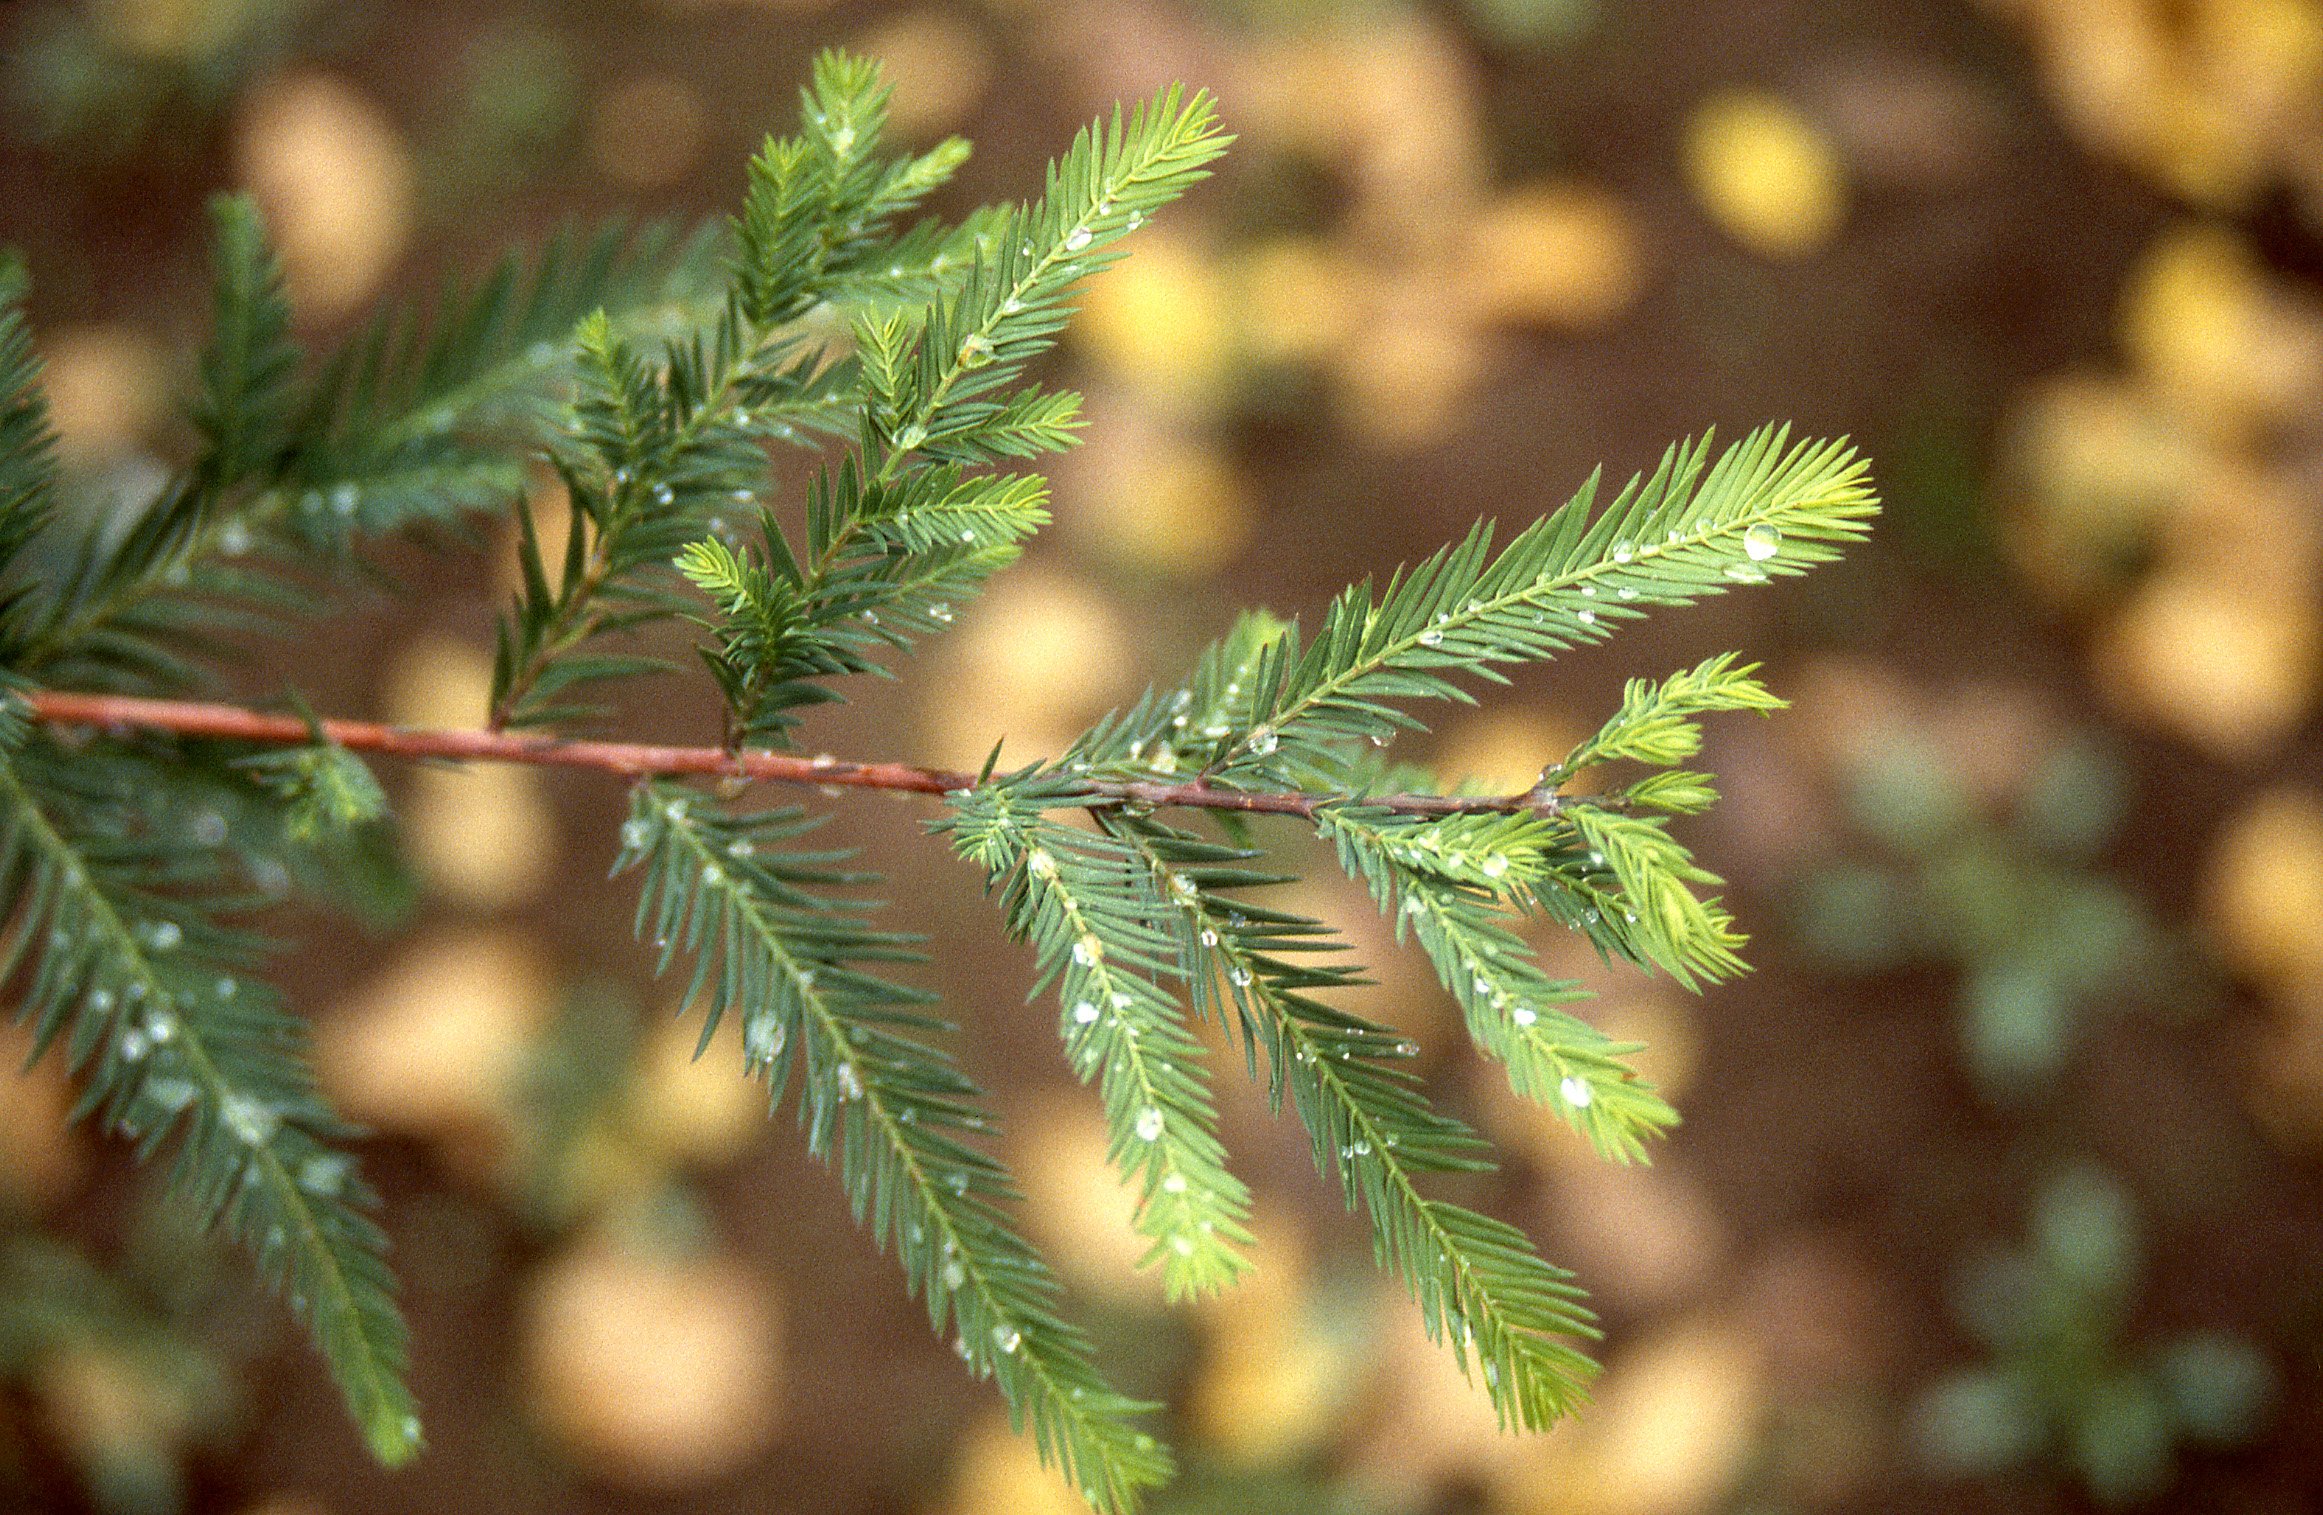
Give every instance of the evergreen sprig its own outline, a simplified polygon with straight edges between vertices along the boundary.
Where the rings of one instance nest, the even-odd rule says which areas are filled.
[[[203,445],[189,466],[120,532],[101,521],[77,535],[49,533],[37,580],[6,591],[26,600],[19,670],[52,684],[143,692],[192,688],[232,638],[278,633],[318,613],[313,572],[346,557],[363,540],[427,525],[455,525],[522,492],[528,451],[556,436],[573,370],[573,324],[591,310],[619,311],[622,328],[664,325],[698,303],[708,243],[611,226],[585,237],[562,233],[529,262],[513,254],[473,290],[448,289],[430,317],[390,311],[301,382],[276,260],[246,198],[214,202],[213,335],[197,366],[203,384],[190,409]]]
[[[1042,198],[1016,212],[992,231],[958,296],[929,307],[912,364],[899,369],[896,388],[881,396],[882,432],[899,455],[929,446],[960,457],[1007,450],[1024,427],[1027,399],[987,400],[1018,375],[1028,361],[1048,348],[1071,315],[1064,298],[1076,283],[1119,260],[1119,242],[1200,180],[1233,139],[1218,129],[1212,97],[1173,86],[1144,104],[1083,129],[1065,155],[1050,165]]]
[[[1862,535],[1877,508],[1865,466],[1844,442],[1790,442],[1787,427],[1762,428],[1709,463],[1711,437],[1672,447],[1652,475],[1633,479],[1603,511],[1595,510],[1596,476],[1567,503],[1520,532],[1496,555],[1492,522],[1480,522],[1463,540],[1392,579],[1375,603],[1369,584],[1355,586],[1333,603],[1311,643],[1286,629],[1254,673],[1249,721],[1221,737],[1204,762],[1225,780],[1253,786],[1344,787],[1361,741],[1384,742],[1419,723],[1400,705],[1414,700],[1472,700],[1452,675],[1500,681],[1500,665],[1544,659],[1571,647],[1599,642],[1653,605],[1684,605],[1703,595],[1804,571]]]
[[[810,1150],[826,1155],[835,1147],[855,1214],[883,1250],[893,1244],[913,1294],[924,1298],[935,1332],[953,1331],[957,1350],[977,1374],[995,1377],[1020,1428],[1028,1423],[1042,1452],[1100,1509],[1124,1508],[1169,1473],[1169,1457],[1133,1418],[1147,1407],[1110,1389],[1095,1372],[1084,1336],[1056,1313],[1057,1283],[1044,1262],[1008,1224],[1003,1208],[1018,1192],[1005,1166],[971,1142],[990,1127],[975,1086],[927,1036],[950,1030],[927,1013],[930,995],[880,978],[876,965],[917,960],[914,940],[864,927],[861,901],[827,893],[871,881],[841,870],[842,854],[782,850],[813,825],[794,810],[727,812],[678,785],[639,787],[616,868],[645,870],[637,927],[655,943],[664,969],[683,951],[695,961],[687,999],[705,1005],[704,1047],[724,1013],[742,1014],[746,1064],[767,1081],[777,1104],[796,1069]]]
[[[1440,824],[1334,805],[1322,813],[1320,825],[1350,875],[1367,884],[1379,906],[1395,923],[1399,940],[1410,934],[1426,952],[1443,986],[1459,1004],[1471,1037],[1481,1051],[1506,1065],[1512,1090],[1559,1113],[1604,1155],[1629,1162],[1645,1157],[1644,1142],[1675,1124],[1677,1115],[1625,1062],[1641,1047],[1617,1042],[1567,1010],[1587,997],[1577,982],[1549,978],[1510,921],[1510,911],[1491,890],[1447,877],[1467,864],[1416,866],[1397,860],[1419,849],[1442,855],[1449,847],[1423,848],[1420,840]],[[1508,854],[1485,852],[1485,864]]]
[[[1073,444],[1080,400],[1025,378],[1070,318],[1073,287],[1123,255],[1123,240],[1204,176],[1227,144],[1207,95],[1171,89],[1079,133],[1030,204],[913,221],[968,149],[884,150],[885,87],[874,65],[834,53],[817,62],[797,134],[764,145],[730,224],[692,240],[615,231],[565,239],[414,316],[387,317],[311,372],[293,342],[277,264],[246,200],[216,206],[215,336],[201,360],[187,463],[134,520],[86,531],[54,519],[54,457],[14,268],[0,265],[0,888],[9,904],[4,968],[43,1050],[61,1046],[90,1112],[170,1161],[171,1188],[252,1246],[303,1316],[375,1452],[393,1462],[419,1445],[390,1277],[348,1141],[305,1069],[301,1026],[253,978],[262,946],[233,923],[245,906],[297,886],[352,893],[382,809],[365,754],[598,766],[636,780],[615,866],[640,881],[638,928],[712,1029],[738,1016],[744,1064],[778,1107],[795,1080],[808,1147],[835,1161],[857,1218],[1051,1461],[1107,1515],[1132,1509],[1172,1463],[1060,1312],[1057,1279],[1009,1219],[1018,1194],[930,993],[908,981],[920,942],[880,926],[846,855],[804,844],[815,818],[676,777],[762,777],[943,794],[950,845],[981,870],[1056,1001],[1068,1061],[1099,1089],[1113,1162],[1138,1199],[1136,1226],[1173,1297],[1227,1287],[1246,1266],[1251,1196],[1226,1165],[1200,1022],[1217,1021],[1278,1109],[1286,1097],[1426,1324],[1515,1427],[1541,1428],[1582,1402],[1596,1327],[1575,1283],[1510,1226],[1427,1193],[1428,1175],[1490,1169],[1488,1145],[1424,1096],[1412,1042],[1331,1002],[1360,977],[1323,926],[1269,904],[1268,825],[1311,826],[1432,964],[1478,1048],[1610,1159],[1637,1161],[1677,1117],[1521,934],[1531,921],[1571,928],[1603,954],[1696,986],[1742,971],[1741,937],[1678,829],[1717,797],[1695,759],[1703,717],[1780,705],[1731,655],[1629,690],[1605,725],[1518,795],[1479,794],[1384,755],[1424,706],[1608,634],[1646,610],[1803,571],[1862,535],[1877,504],[1852,450],[1764,429],[1714,457],[1708,439],[1679,446],[1600,509],[1594,482],[1497,548],[1488,522],[1412,569],[1339,596],[1315,627],[1247,614],[1177,683],[1104,717],[1051,763],[971,774],[781,754],[813,713],[943,630],[1048,520],[1045,482],[1008,466]],[[337,567],[374,535],[514,506],[523,581],[501,624],[489,730],[426,733],[142,697],[196,685],[221,643],[319,614]],[[689,627],[726,706],[721,745],[692,749],[570,737],[610,685],[679,670],[668,636]],[[796,514],[776,497],[772,444],[818,452]],[[1570,780],[1617,763],[1647,770],[1579,795]],[[561,554],[545,550],[535,508],[568,512]],[[1162,810],[1210,811],[1219,837],[1180,827]]]
[[[1248,1190],[1226,1167],[1201,1044],[1187,1024],[1172,981],[1185,977],[1152,872],[1120,837],[1059,824],[1046,813],[1051,807],[1083,803],[1075,788],[1027,776],[1019,782],[981,785],[957,798],[946,824],[961,855],[977,863],[1000,888],[1012,932],[1033,944],[1038,962],[1034,996],[1054,982],[1060,1007],[1059,1030],[1077,1074],[1098,1080],[1111,1136],[1110,1159],[1139,1190],[1137,1228],[1152,1243],[1144,1262],[1159,1262],[1171,1297],[1209,1292],[1230,1285],[1248,1264],[1237,1248],[1250,1246]]]
[[[58,1042],[84,1086],[76,1115],[96,1115],[148,1157],[176,1137],[168,1185],[202,1217],[250,1246],[266,1276],[304,1318],[376,1457],[398,1464],[419,1450],[421,1426],[405,1381],[406,1335],[384,1256],[386,1239],[368,1213],[377,1203],[343,1146],[357,1135],[319,1096],[306,1062],[304,1028],[251,973],[263,960],[262,942],[227,923],[212,857],[147,835],[101,756],[57,754],[29,744],[0,757],[0,889],[17,904],[0,956],[0,974],[24,985],[15,1016],[31,1023],[36,1057]]]
[[[1730,711],[1773,712],[1787,705],[1756,679],[1757,664],[1737,666],[1737,655],[1727,652],[1660,681],[1630,680],[1621,706],[1594,735],[1543,775],[1551,788],[1587,767],[1609,761],[1628,760],[1665,768],[1694,757],[1700,750],[1699,716]]]
[[[1254,1061],[1263,1047],[1270,1093],[1278,1110],[1286,1088],[1311,1138],[1318,1171],[1338,1175],[1348,1205],[1361,1204],[1372,1222],[1376,1255],[1411,1291],[1431,1339],[1448,1343],[1465,1374],[1474,1363],[1504,1424],[1539,1430],[1576,1407],[1595,1368],[1576,1344],[1599,1334],[1569,1275],[1541,1259],[1521,1231],[1420,1192],[1417,1174],[1490,1170],[1487,1145],[1469,1127],[1432,1109],[1410,1064],[1419,1048],[1390,1030],[1329,1006],[1314,995],[1360,981],[1357,969],[1295,960],[1340,948],[1326,928],[1311,920],[1256,904],[1243,892],[1289,881],[1249,867],[1257,853],[1202,840],[1151,819],[1108,814],[1107,830],[1138,850],[1174,911],[1180,966],[1197,1008],[1221,1020],[1231,1005]]]
[[[473,285],[448,284],[424,309],[385,312],[329,360],[309,386],[299,407],[282,497],[269,505],[307,545],[344,545],[355,532],[376,535],[414,523],[453,520],[470,511],[499,509],[524,487],[526,454],[561,437],[579,355],[571,336],[581,319],[604,311],[622,336],[636,338],[694,330],[715,307],[718,240],[707,230],[686,234],[660,223],[634,228],[617,221],[593,228],[566,227],[530,255],[510,253]]]
[[[278,258],[267,241],[255,202],[246,195],[219,196],[210,206],[215,244],[212,337],[200,361],[200,386],[192,416],[203,443],[194,469],[209,491],[218,491],[269,469],[281,457],[291,420],[295,375],[303,354],[290,336],[292,315]]]
[[[225,641],[316,614],[317,523],[330,524],[321,567],[337,559],[354,532],[454,518],[522,478],[523,417],[538,426],[551,412],[541,395],[561,381],[575,302],[635,309],[682,294],[690,261],[664,237],[596,236],[581,257],[560,240],[525,277],[513,259],[474,295],[448,298],[437,323],[387,318],[311,379],[301,376],[277,261],[246,198],[214,202],[213,336],[196,363],[192,460],[124,530],[60,521],[53,506],[56,461],[14,264],[0,271],[0,675],[6,687],[0,774],[0,892],[11,904],[2,975],[21,985],[16,1014],[32,1023],[37,1048],[59,1045],[84,1084],[79,1114],[96,1116],[150,1157],[169,1148],[168,1187],[202,1220],[242,1240],[305,1321],[374,1454],[401,1463],[422,1444],[383,1236],[348,1144],[360,1135],[324,1102],[308,1068],[303,1027],[258,979],[265,944],[230,923],[243,910],[300,881],[345,900],[370,892],[371,854],[342,835],[377,814],[377,786],[357,759],[325,744],[231,777],[209,754],[107,740],[66,748],[23,721],[23,696],[38,685],[167,692],[198,684]],[[481,476],[494,482],[483,494],[447,486]]]
[[[834,697],[810,680],[877,669],[869,652],[949,623],[952,603],[1014,557],[1014,543],[1046,520],[1039,480],[920,476],[849,460],[822,473],[809,506],[809,560],[802,566],[771,516],[759,516],[760,546],[743,557],[705,533],[733,530],[729,513],[756,500],[767,470],[758,438],[804,443],[857,419],[868,458],[881,386],[894,383],[910,328],[893,307],[914,295],[945,299],[953,268],[972,264],[991,235],[975,223],[947,232],[930,222],[897,236],[889,228],[951,177],[968,150],[955,140],[914,158],[879,154],[888,92],[873,64],[834,52],[817,59],[799,136],[769,141],[753,163],[743,213],[732,224],[731,283],[719,318],[650,354],[585,320],[575,442],[558,460],[573,512],[565,563],[554,583],[528,527],[523,543],[525,588],[502,628],[493,702],[496,726],[547,726],[594,712],[551,700],[564,690],[667,666],[629,655],[583,651],[596,638],[683,613],[670,570],[674,563],[736,626],[714,626],[725,646],[704,654],[728,697],[734,741],[780,739],[791,728],[790,708]],[[1073,405],[1034,400],[1016,405],[981,456],[1025,455],[1069,434]],[[823,303],[855,312],[856,352],[839,353],[804,336],[801,320]],[[777,609],[776,593],[801,603]]]
[[[51,525],[56,471],[55,438],[50,426],[45,395],[39,385],[40,363],[22,313],[23,279],[20,266],[0,257],[0,645],[12,674],[19,660],[27,623],[37,608],[34,579],[22,568],[27,551]]]
[[[713,343],[671,344],[657,369],[599,312],[582,319],[574,340],[580,359],[570,448],[556,459],[570,510],[565,555],[552,584],[529,508],[520,513],[522,590],[500,628],[491,698],[495,726],[538,727],[590,716],[589,707],[556,702],[582,686],[670,666],[651,656],[585,650],[600,637],[687,611],[672,562],[729,502],[749,503],[765,461],[732,406],[739,379],[732,329],[722,325]],[[779,356],[761,357],[760,383],[778,383],[793,371],[781,362],[784,344],[771,344]]]
[[[735,223],[734,295],[742,313],[753,326],[766,330],[799,319],[823,299],[923,299],[941,289],[945,266],[959,261],[972,234],[924,224],[897,238],[889,228],[947,182],[971,153],[967,142],[954,136],[918,157],[879,157],[890,91],[873,61],[831,51],[816,58],[811,83],[801,91],[803,130],[797,138],[769,139],[751,165],[744,209]]]

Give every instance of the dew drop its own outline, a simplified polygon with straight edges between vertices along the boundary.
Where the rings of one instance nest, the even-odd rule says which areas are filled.
[[[1508,859],[1504,855],[1494,854],[1484,857],[1479,868],[1486,877],[1499,878],[1507,873],[1509,865]]]
[[[310,1193],[326,1197],[337,1195],[343,1189],[352,1167],[352,1160],[343,1154],[319,1151],[305,1159],[298,1168],[297,1181],[300,1187]]]
[[[835,1078],[842,1101],[851,1101],[861,1098],[864,1091],[859,1073],[851,1062],[843,1062],[837,1066]]]
[[[226,1096],[220,1107],[220,1117],[229,1130],[242,1141],[254,1146],[263,1144],[271,1138],[281,1123],[279,1112],[253,1097],[242,1093],[233,1093]]]
[[[1012,1354],[1018,1349],[1022,1339],[1020,1330],[1004,1322],[994,1326],[992,1330],[993,1341],[998,1349],[1004,1354]]]
[[[165,951],[175,948],[182,941],[182,930],[175,922],[161,921],[151,925],[146,932],[146,939],[152,950]]]
[[[1520,1027],[1531,1027],[1537,1022],[1537,1012],[1530,1007],[1518,1007],[1511,1012],[1511,1019],[1514,1024]]]
[[[1229,979],[1236,988],[1248,988],[1253,981],[1253,973],[1247,966],[1238,965],[1229,972]]]
[[[172,1077],[156,1077],[148,1080],[145,1085],[146,1097],[165,1112],[175,1114],[181,1112],[193,1103],[198,1093],[196,1086],[188,1080]]]
[[[1072,1017],[1076,1024],[1085,1025],[1095,1024],[1101,1013],[1095,1004],[1086,1000],[1077,1003],[1072,1009]]]
[[[123,1032],[119,1038],[118,1055],[123,1061],[134,1063],[143,1059],[150,1049],[150,1040],[146,1033],[131,1027]]]
[[[1072,950],[1072,955],[1075,962],[1084,967],[1093,967],[1103,958],[1103,945],[1094,935],[1084,935],[1075,944]]]
[[[745,1055],[749,1062],[762,1064],[771,1062],[781,1054],[787,1039],[787,1028],[780,1020],[771,1015],[761,1015],[747,1019],[745,1029]]]
[[[1090,230],[1085,227],[1078,227],[1067,236],[1063,245],[1067,252],[1078,252],[1089,246],[1093,238]]]
[[[1579,622],[1585,625],[1595,624],[1596,616],[1593,610],[1585,608],[1576,612],[1576,617]]]
[[[1617,564],[1626,565],[1633,560],[1635,553],[1633,545],[1626,540],[1616,545],[1612,553],[1612,560]]]
[[[1738,562],[1727,565],[1725,576],[1731,581],[1743,584],[1761,584],[1767,582],[1767,576],[1763,570],[1748,562]]]
[[[1204,947],[1215,948],[1219,943],[1219,935],[1214,929],[1204,928],[1200,933],[1200,942]]]
[[[1028,853],[1026,867],[1034,876],[1046,879],[1053,879],[1057,873],[1057,865],[1052,855],[1042,848],[1034,848]]]
[[[947,602],[936,602],[929,606],[927,612],[930,619],[939,623],[948,624],[954,620],[954,612]]]
[[[1148,1142],[1158,1141],[1163,1131],[1164,1117],[1159,1108],[1147,1107],[1136,1117],[1135,1132],[1139,1138]]]
[[[946,1263],[942,1270],[943,1281],[948,1289],[957,1290],[963,1286],[966,1276],[965,1267],[957,1260]]]
[[[634,851],[643,849],[652,836],[652,826],[643,819],[632,819],[624,823],[621,829],[621,838],[624,848]]]
[[[1181,1174],[1172,1173],[1165,1178],[1161,1186],[1164,1191],[1171,1194],[1183,1194],[1187,1192],[1189,1186],[1185,1177]]]
[[[1431,647],[1439,646],[1443,639],[1441,631],[1433,627],[1420,633],[1417,640],[1420,645]]]
[[[1752,561],[1763,561],[1773,558],[1779,551],[1782,540],[1781,532],[1770,523],[1760,522],[1749,527],[1744,534],[1743,543],[1745,552]]]

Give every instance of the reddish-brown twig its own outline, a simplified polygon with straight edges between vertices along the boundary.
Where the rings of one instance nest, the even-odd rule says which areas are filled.
[[[587,740],[479,729],[423,729],[327,718],[319,724],[329,739],[348,750],[409,758],[587,768],[625,776],[692,775],[941,795],[976,785],[976,774],[910,765],[760,751],[731,753],[720,748]],[[25,695],[33,717],[43,723],[170,732],[185,736],[262,744],[301,744],[314,739],[307,720],[223,703],[42,690]],[[1164,808],[1193,808],[1307,816],[1342,796],[1298,792],[1244,791],[1211,784],[1091,778],[1083,782],[1091,800],[1118,800]],[[1553,814],[1563,803],[1557,796],[1533,793],[1490,797],[1398,794],[1366,801],[1401,813],[1427,815],[1534,810]]]

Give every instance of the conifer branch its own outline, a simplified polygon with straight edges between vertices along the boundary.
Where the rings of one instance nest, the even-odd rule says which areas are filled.
[[[419,1444],[383,1235],[305,1060],[302,1029],[248,973],[265,945],[227,924],[250,895],[318,885],[358,898],[384,798],[366,755],[584,768],[635,780],[615,868],[640,877],[637,927],[713,1028],[730,1013],[775,1106],[795,1077],[808,1148],[834,1160],[856,1216],[1042,1451],[1102,1512],[1128,1512],[1172,1463],[1057,1309],[1057,1279],[1004,1213],[1018,1195],[929,993],[888,975],[922,958],[917,938],[877,927],[845,855],[793,846],[816,822],[797,809],[742,809],[736,780],[941,796],[937,829],[986,874],[1058,999],[1067,1055],[1099,1088],[1111,1147],[1172,1295],[1225,1286],[1245,1265],[1249,1193],[1227,1168],[1196,1020],[1230,1023],[1277,1109],[1288,1091],[1324,1171],[1369,1218],[1377,1254],[1510,1426],[1541,1428],[1581,1402],[1595,1327],[1578,1289],[1515,1229],[1422,1192],[1424,1174],[1488,1170],[1488,1146],[1421,1093],[1411,1043],[1327,1002],[1356,976],[1323,926],[1264,904],[1256,822],[1273,816],[1315,831],[1430,958],[1479,1049],[1613,1159],[1634,1161],[1676,1117],[1516,934],[1527,915],[1568,927],[1603,953],[1695,987],[1742,971],[1741,936],[1673,826],[1716,802],[1711,777],[1676,767],[1700,751],[1700,717],[1781,704],[1731,655],[1629,690],[1604,726],[1515,795],[1466,795],[1383,755],[1423,701],[1456,700],[1659,606],[1806,570],[1862,535],[1878,504],[1852,450],[1765,428],[1714,458],[1707,439],[1677,447],[1600,511],[1591,483],[1498,548],[1489,521],[1385,585],[1341,594],[1315,628],[1247,614],[1176,685],[1104,717],[1053,762],[977,773],[791,752],[803,714],[932,636],[1048,521],[1046,481],[1005,467],[1073,444],[1080,401],[1022,378],[1069,320],[1074,287],[1122,255],[1121,241],[1204,176],[1227,143],[1208,95],[1171,88],[1080,132],[1033,202],[897,229],[967,156],[964,142],[899,156],[882,148],[886,90],[876,66],[835,52],[817,59],[797,136],[766,142],[726,236],[567,239],[442,300],[431,319],[390,316],[304,377],[274,255],[247,200],[218,202],[213,335],[197,366],[192,460],[125,529],[64,530],[52,513],[57,467],[14,263],[0,261],[0,981],[83,1082],[83,1107],[151,1152],[175,1140],[168,1187],[250,1244],[304,1318],[375,1453],[393,1463]],[[545,454],[572,511],[561,561],[548,563],[529,506],[517,509],[522,584],[502,622],[486,730],[410,729],[188,699],[231,638],[316,617],[332,575],[368,536],[506,507]],[[674,667],[610,639],[670,619],[690,623],[724,705],[718,746],[567,739],[579,690]],[[825,448],[795,543],[771,506],[770,440]],[[1586,796],[1563,791],[1611,764],[1649,769]],[[1212,812],[1224,842],[1174,829],[1167,811]]]

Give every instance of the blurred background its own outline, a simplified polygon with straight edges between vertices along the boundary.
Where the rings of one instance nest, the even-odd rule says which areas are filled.
[[[264,202],[311,338],[577,216],[722,214],[761,135],[788,127],[811,51],[841,43],[887,60],[903,139],[967,133],[979,150],[943,209],[1027,194],[1078,122],[1171,78],[1212,86],[1241,142],[1222,175],[1141,235],[1049,367],[1091,397],[1085,445],[1056,464],[1057,525],[900,687],[870,688],[810,737],[838,751],[954,763],[1044,752],[1185,660],[1245,603],[1310,614],[1341,584],[1425,552],[1482,514],[1529,519],[1599,463],[1626,474],[1681,434],[1775,419],[1854,436],[1873,456],[1889,510],[1873,546],[1809,580],[1664,617],[1447,718],[1422,750],[1446,771],[1520,784],[1609,710],[1623,680],[1745,647],[1795,709],[1712,733],[1727,800],[1690,834],[1754,936],[1755,976],[1697,999],[1543,939],[1687,1116],[1650,1169],[1608,1169],[1464,1050],[1456,1015],[1353,888],[1315,872],[1296,903],[1342,925],[1379,980],[1354,1005],[1421,1040],[1431,1082],[1510,1153],[1461,1198],[1523,1225],[1591,1288],[1609,1331],[1597,1405],[1546,1437],[1500,1438],[1310,1167],[1304,1138],[1220,1064],[1228,1140],[1263,1215],[1259,1272],[1234,1295],[1174,1311],[1138,1271],[1092,1095],[1075,1087],[973,874],[918,834],[923,809],[867,796],[826,802],[922,930],[1030,1192],[1025,1211],[1126,1387],[1161,1398],[1188,1469],[1165,1511],[1599,1515],[2140,1508],[2252,1514],[2323,1507],[2323,0],[903,0],[18,1],[0,10],[0,241],[23,249],[77,510],[144,498],[185,445],[175,404],[203,323],[202,198],[244,184]],[[115,1512],[820,1511],[1059,1515],[1075,1507],[938,1340],[728,1047],[702,1062],[629,932],[629,884],[606,885],[621,787],[585,773],[390,771],[403,828],[355,916],[285,912],[286,988],[313,1013],[328,1088],[366,1123],[411,1315],[431,1449],[396,1476],[367,1465],[316,1361],[240,1262],[176,1228],[119,1149],[73,1131],[57,1060],[0,1081],[0,1507]],[[389,554],[407,592],[361,596],[316,647],[271,651],[233,677],[254,698],[294,683],[325,711],[477,723],[510,543],[491,537],[447,557]],[[633,723],[673,740],[713,736],[712,708],[654,697]]]

